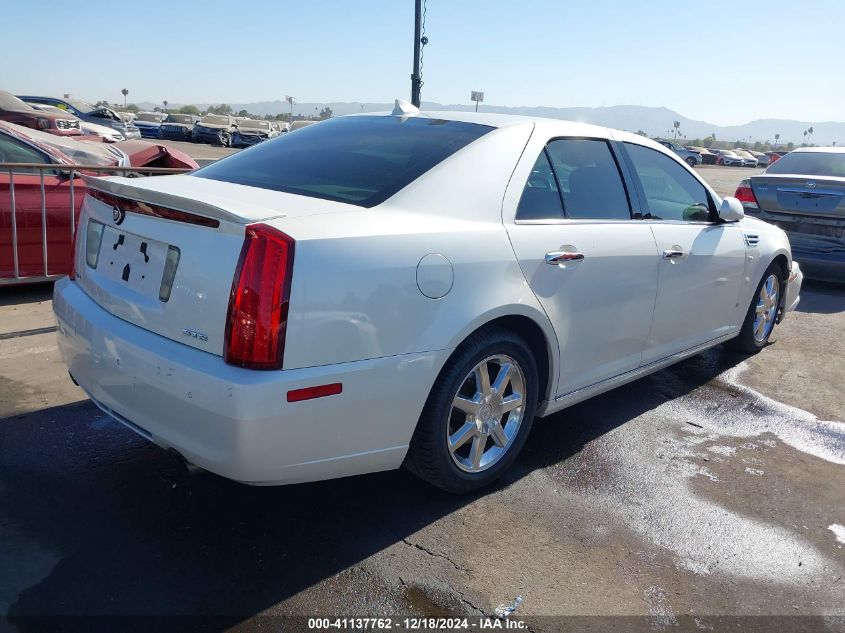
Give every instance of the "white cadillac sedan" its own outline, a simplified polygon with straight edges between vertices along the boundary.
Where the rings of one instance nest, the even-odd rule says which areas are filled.
[[[522,450],[533,421],[726,341],[751,354],[765,346],[775,324],[797,304],[802,277],[783,230],[744,216],[737,199],[721,199],[673,153],[641,136],[565,121],[470,113],[420,112],[399,101],[393,114],[340,117],[276,138],[190,174],[144,179],[91,179],[80,221],[72,275],[56,284],[54,304],[62,354],[72,377],[100,408],[133,431],[205,469],[250,484],[284,484],[392,469],[403,465],[432,484],[453,492],[469,492],[497,479]]]

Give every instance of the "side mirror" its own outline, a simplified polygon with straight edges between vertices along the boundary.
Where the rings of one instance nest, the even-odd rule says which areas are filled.
[[[741,202],[734,197],[725,197],[719,210],[719,218],[725,222],[738,222],[744,218],[744,209]]]

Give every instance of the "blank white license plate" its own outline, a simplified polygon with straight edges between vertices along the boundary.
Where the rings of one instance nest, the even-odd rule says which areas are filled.
[[[97,271],[105,277],[118,283],[123,284],[142,295],[151,298],[158,298],[169,245],[148,238],[121,231],[112,227],[106,226],[104,231],[100,249]]]

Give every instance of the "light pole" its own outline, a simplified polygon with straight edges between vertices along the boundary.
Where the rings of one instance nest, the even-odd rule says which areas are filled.
[[[423,4],[425,0],[415,0],[414,48],[413,59],[413,66],[411,78],[411,102],[415,107],[420,107],[421,103],[421,89],[422,85],[421,66],[422,48],[428,43],[428,39],[424,34],[423,13],[424,11]]]
[[[290,105],[290,122],[292,125],[293,121],[293,112],[294,100],[295,100],[293,96],[286,96],[285,99]]]

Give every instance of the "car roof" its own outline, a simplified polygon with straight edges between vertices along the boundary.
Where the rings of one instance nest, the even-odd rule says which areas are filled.
[[[664,153],[669,153],[665,146],[647,137],[634,133],[576,121],[544,117],[491,113],[481,113],[462,111],[421,110],[405,116],[421,117],[433,119],[479,124],[501,129],[513,125],[534,124],[538,130],[551,135],[606,138],[635,143],[658,149]],[[367,116],[394,116],[389,112],[373,112],[371,113],[358,113],[346,116],[352,117]]]
[[[497,128],[520,124],[533,123],[543,125],[553,125],[568,128],[574,133],[589,131],[596,135],[607,136],[614,136],[612,129],[585,123],[553,118],[492,113],[482,113],[459,111],[437,111],[421,110],[420,112],[410,116],[479,124]],[[389,115],[391,113],[379,113]]]

